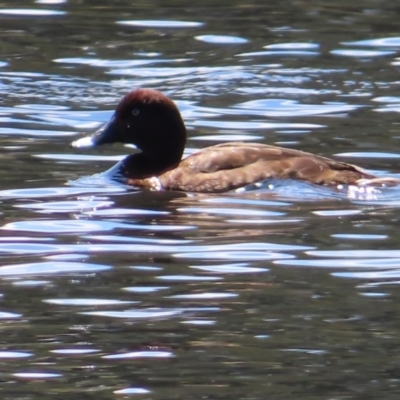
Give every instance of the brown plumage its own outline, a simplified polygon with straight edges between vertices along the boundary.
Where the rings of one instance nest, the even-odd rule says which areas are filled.
[[[71,146],[78,147],[87,147],[114,142],[131,143],[137,146],[142,152],[129,156],[118,164],[116,169],[120,175],[128,179],[128,184],[156,189],[198,192],[222,192],[234,189],[270,178],[302,180],[320,185],[334,185],[345,184],[366,185],[398,184],[398,180],[393,178],[379,178],[354,165],[297,150],[256,143],[231,142],[205,148],[181,160],[186,141],[186,129],[176,105],[162,93],[151,89],[137,89],[127,94],[118,105],[112,118],[105,126],[91,136],[75,141]]]

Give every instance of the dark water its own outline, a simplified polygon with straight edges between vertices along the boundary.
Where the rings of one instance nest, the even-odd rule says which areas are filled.
[[[0,95],[1,300],[0,393],[2,399],[101,399],[128,397],[157,399],[398,399],[400,394],[400,308],[399,187],[368,191],[321,188],[298,182],[272,181],[234,193],[211,195],[139,191],[108,181],[102,173],[130,150],[120,146],[79,153],[69,148],[69,143],[81,133],[91,131],[108,119],[119,98],[134,86],[160,88],[177,102],[189,129],[188,152],[227,140],[261,141],[309,151],[354,162],[378,174],[399,176],[400,107],[399,86],[400,50],[399,7],[395,1],[278,1],[160,2],[41,0],[1,3],[0,14]]]

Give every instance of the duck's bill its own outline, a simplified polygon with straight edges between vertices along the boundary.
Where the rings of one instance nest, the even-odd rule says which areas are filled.
[[[115,118],[111,118],[107,124],[103,126],[91,135],[81,138],[71,143],[71,147],[76,148],[90,148],[109,143],[113,143],[118,141],[118,131],[116,128]]]
[[[94,147],[96,146],[91,136],[86,136],[88,137],[84,137],[72,142],[71,145],[71,147],[76,148],[89,148]]]

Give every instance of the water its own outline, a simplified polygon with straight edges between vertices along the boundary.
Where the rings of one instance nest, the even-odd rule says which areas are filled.
[[[361,191],[354,188],[331,189],[290,181],[270,181],[231,193],[213,195],[139,191],[109,180],[104,172],[131,150],[118,145],[80,153],[68,147],[71,141],[107,121],[120,97],[134,86],[161,89],[177,102],[188,128],[189,138],[186,153],[227,140],[257,141],[291,147],[354,162],[379,175],[399,176],[399,86],[400,44],[397,9],[393,1],[285,2],[171,2],[138,4],[105,1],[40,0],[3,3],[1,7],[0,102],[0,277],[2,344],[0,349],[1,399],[93,398],[208,399],[397,399],[400,392],[398,347],[400,330],[398,285],[400,281],[399,218],[400,188]]]

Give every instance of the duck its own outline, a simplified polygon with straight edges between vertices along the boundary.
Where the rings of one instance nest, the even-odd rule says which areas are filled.
[[[223,143],[204,148],[182,159],[187,139],[186,127],[178,108],[172,100],[160,91],[147,88],[138,88],[127,93],[119,102],[111,118],[106,124],[89,136],[85,136],[71,143],[72,147],[77,149],[88,148],[119,142],[134,145],[140,152],[127,156],[111,170],[129,185],[156,190],[166,190],[190,192],[219,193],[233,190],[270,179],[290,179],[308,182],[312,184],[329,186],[350,185],[364,186],[368,185],[379,186],[398,184],[400,180],[388,177],[378,177],[355,165],[299,150],[259,143],[233,142]]]

